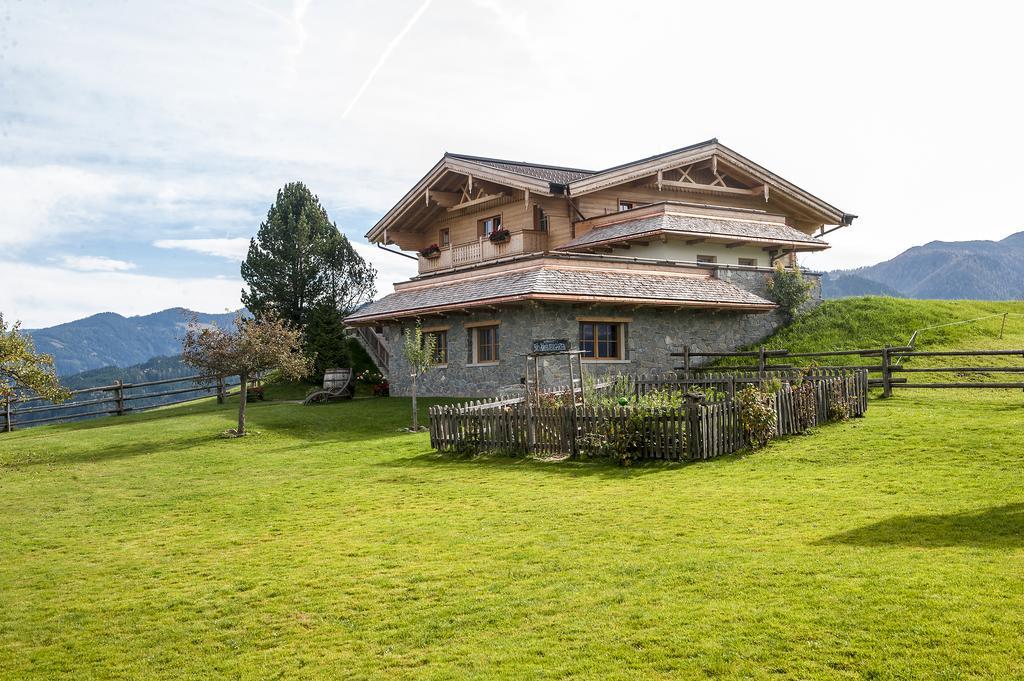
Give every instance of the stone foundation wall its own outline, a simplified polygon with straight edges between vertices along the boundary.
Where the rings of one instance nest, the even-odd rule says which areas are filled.
[[[425,396],[454,396],[477,397],[493,396],[499,388],[519,384],[525,376],[525,356],[535,338],[566,338],[577,348],[579,328],[577,317],[602,317],[628,319],[626,330],[626,359],[614,362],[584,362],[586,372],[603,376],[609,373],[647,373],[667,371],[678,365],[681,358],[669,356],[686,345],[699,350],[730,350],[759,341],[772,333],[784,321],[778,312],[758,313],[647,308],[632,309],[595,307],[583,308],[565,304],[529,302],[519,306],[467,315],[451,315],[440,321],[425,322],[423,327],[447,327],[448,365],[431,369],[419,378],[418,393]],[[471,329],[473,324],[487,321],[499,321],[499,364],[478,366],[469,365]],[[390,380],[392,395],[408,396],[411,385],[408,366],[402,356],[402,332],[414,323],[388,325],[385,330],[391,355]],[[719,277],[740,287],[767,297],[766,271],[732,270],[720,269]],[[543,360],[542,379],[546,384],[568,383],[568,375],[565,357],[551,357]],[[809,306],[821,301],[819,277],[810,274],[809,279],[815,283],[815,294]]]

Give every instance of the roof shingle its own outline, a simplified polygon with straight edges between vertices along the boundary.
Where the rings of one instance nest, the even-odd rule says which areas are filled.
[[[787,244],[800,244],[827,249],[828,244],[782,223],[775,223],[714,218],[701,216],[690,216],[664,213],[596,228],[561,246],[558,250],[569,250],[599,243],[623,239],[651,233],[697,234],[739,239],[743,238],[783,242]]]
[[[704,307],[716,305],[748,307],[755,310],[774,306],[771,302],[722,280],[708,276],[676,275],[651,271],[601,270],[595,269],[546,266],[498,273],[492,276],[452,280],[433,285],[398,291],[371,303],[347,318],[346,322],[353,323],[383,316],[408,314],[441,307],[479,305],[495,300],[535,295],[595,298],[596,302],[606,298],[662,301],[666,304],[690,305]]]
[[[560,184],[565,184],[594,175],[596,171],[539,164],[448,153],[448,156],[468,161],[507,172],[514,173],[549,182],[554,182]]]

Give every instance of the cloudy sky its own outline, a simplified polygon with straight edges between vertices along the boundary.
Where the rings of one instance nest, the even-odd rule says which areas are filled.
[[[332,217],[381,271],[381,294],[410,273],[410,261],[371,249],[361,236],[446,150],[598,169],[713,137],[859,218],[852,227],[829,236],[834,249],[806,263],[821,270],[870,264],[932,239],[999,239],[1024,228],[1016,203],[1024,178],[1020,68],[1024,61],[1019,12],[996,3],[730,3],[465,0],[151,2],[0,0],[0,311],[35,328],[106,310],[138,315],[177,305],[213,312],[239,306],[238,263],[280,185],[302,179],[318,194]]]

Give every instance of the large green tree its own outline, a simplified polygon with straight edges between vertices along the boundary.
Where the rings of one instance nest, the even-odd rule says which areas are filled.
[[[277,196],[255,238],[251,240],[247,256],[241,267],[241,275],[248,288],[242,292],[242,302],[258,319],[270,313],[303,329],[308,324],[312,312],[318,305],[329,303],[344,314],[373,296],[376,272],[354,250],[346,237],[340,233],[315,195],[302,182],[292,182],[278,191]]]
[[[352,366],[342,315],[334,306],[326,303],[315,307],[311,312],[305,333],[305,351],[311,362],[312,372],[310,377],[322,377],[329,368]]]

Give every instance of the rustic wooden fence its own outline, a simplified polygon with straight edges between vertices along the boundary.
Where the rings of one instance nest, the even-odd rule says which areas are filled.
[[[882,388],[882,397],[891,397],[894,388],[923,389],[975,388],[992,389],[1024,389],[1024,380],[982,381],[977,378],[986,374],[1024,374],[1024,365],[984,366],[971,365],[959,366],[908,366],[902,363],[907,359],[944,357],[957,358],[1024,357],[1024,349],[988,350],[918,351],[912,346],[813,352],[791,352],[785,349],[770,350],[762,346],[756,351],[723,352],[699,351],[684,346],[683,351],[670,354],[682,358],[683,364],[676,368],[685,373],[698,369],[707,372],[734,372],[738,370],[761,372],[794,369],[794,364],[776,364],[781,360],[803,359],[832,361],[838,357],[865,358],[869,364],[831,365],[833,369],[867,370],[869,387]],[[907,376],[895,376],[901,374],[953,374],[956,379],[973,374],[974,380],[953,380],[930,382],[912,382]],[[712,367],[699,366],[704,361],[713,361],[728,358],[743,358],[751,360],[751,365]]]
[[[75,420],[99,416],[120,415],[194,400],[207,395],[215,394],[219,402],[223,401],[230,389],[239,385],[238,380],[224,379],[209,379],[202,376],[189,376],[145,382],[129,383],[118,381],[110,385],[84,388],[71,391],[72,400],[58,405],[37,397],[26,397],[5,401],[0,410],[0,432],[10,432],[14,429],[54,422]],[[132,391],[153,386],[168,386],[190,382],[192,386],[172,388],[149,393]],[[154,404],[133,406],[141,401],[171,396],[175,398]],[[87,398],[75,400],[79,395]],[[254,379],[254,384],[258,385],[259,379]]]
[[[779,379],[781,386],[774,394],[777,435],[795,434],[843,415],[861,416],[867,411],[868,373],[863,370],[817,369],[806,374],[767,371],[760,374],[742,373],[729,376],[696,371],[680,376],[649,376],[627,377],[634,395],[660,390],[687,393],[683,406],[639,410],[628,406],[553,406],[537,407],[522,401],[475,401],[464,404],[435,406],[429,409],[431,446],[436,450],[478,453],[491,451],[548,456],[565,455],[577,456],[602,440],[628,442],[636,459],[685,460],[707,459],[745,449],[750,443],[742,422],[740,405],[733,397],[738,386]],[[706,400],[690,390],[712,387],[722,390],[718,399]]]

